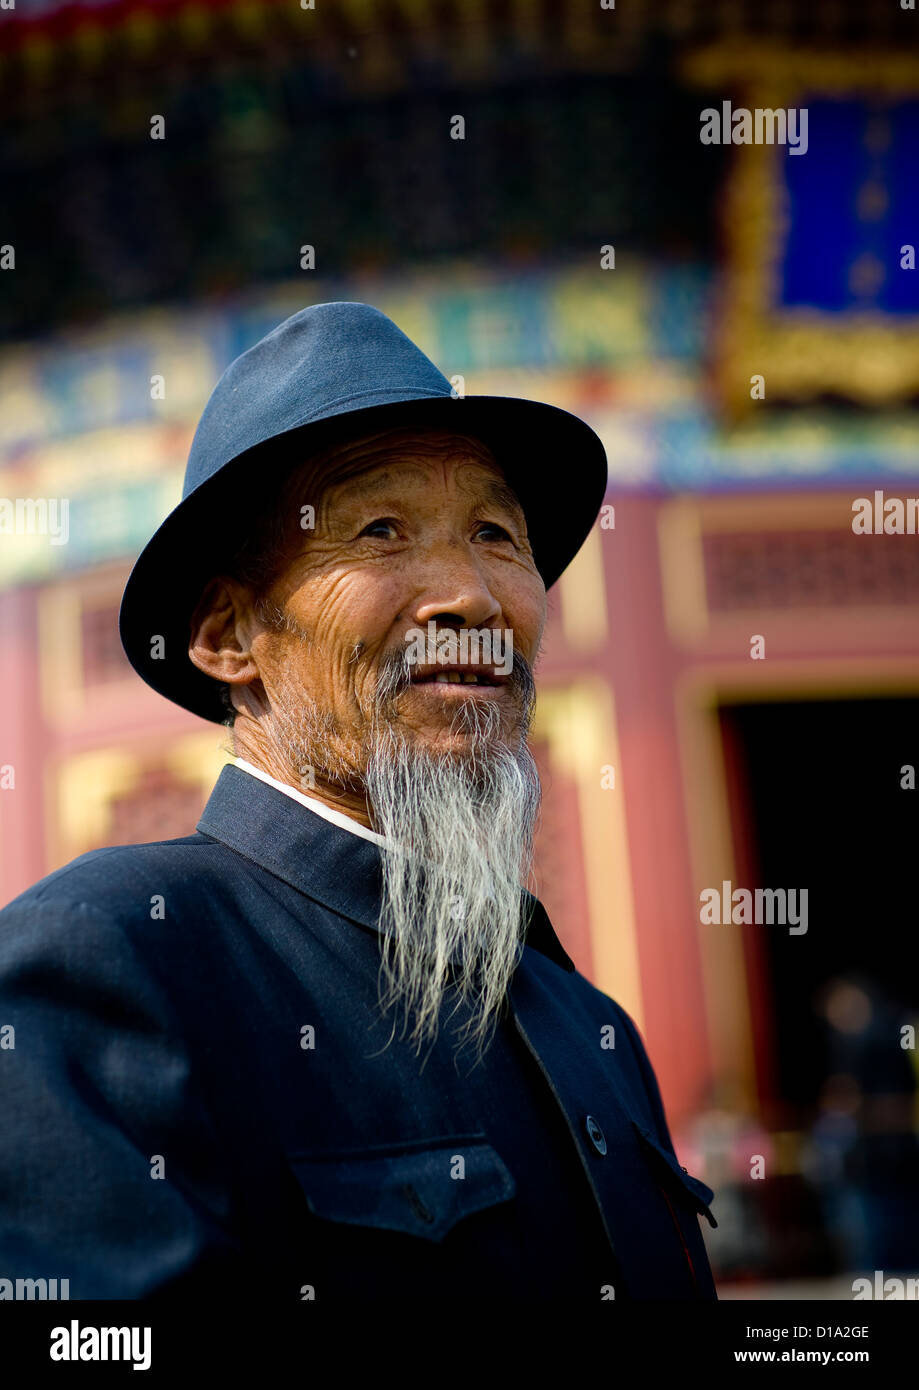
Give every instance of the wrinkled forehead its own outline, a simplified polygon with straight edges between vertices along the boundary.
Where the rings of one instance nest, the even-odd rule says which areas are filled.
[[[404,483],[425,485],[431,481],[431,465],[452,465],[459,485],[523,516],[521,505],[489,448],[476,437],[439,430],[394,430],[390,429],[337,445],[305,461],[297,483],[308,482],[317,501],[333,503],[355,495],[366,497],[380,494]]]

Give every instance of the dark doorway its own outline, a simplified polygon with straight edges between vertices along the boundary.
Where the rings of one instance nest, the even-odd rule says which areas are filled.
[[[796,936],[780,925],[755,927],[765,978],[761,983],[772,1032],[771,1074],[779,1100],[803,1122],[815,1103],[828,1066],[826,1027],[814,1008],[821,986],[835,977],[855,973],[876,986],[886,1020],[909,1022],[919,1011],[919,791],[901,788],[901,767],[919,765],[919,698],[875,698],[729,705],[721,713],[735,831],[740,846],[738,870],[751,880],[739,886],[808,889],[808,931]],[[914,1054],[888,1059],[901,1069]]]

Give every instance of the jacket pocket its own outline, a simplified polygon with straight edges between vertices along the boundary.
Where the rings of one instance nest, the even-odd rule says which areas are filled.
[[[313,1215],[328,1221],[403,1233],[437,1243],[463,1218],[509,1200],[516,1192],[515,1180],[495,1149],[480,1136],[460,1136],[414,1143],[396,1148],[374,1148],[333,1154],[288,1156],[288,1160]]]
[[[664,1147],[644,1125],[633,1119],[632,1124],[642,1143],[643,1150],[665,1191],[673,1194],[681,1204],[691,1206],[695,1211],[704,1216],[712,1227],[717,1227],[717,1222],[711,1212],[710,1205],[714,1198],[714,1191],[700,1180],[690,1175],[679,1163],[675,1155]]]

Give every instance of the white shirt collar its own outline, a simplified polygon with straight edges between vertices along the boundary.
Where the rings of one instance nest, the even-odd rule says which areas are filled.
[[[234,758],[234,765],[279,790],[300,803],[309,810],[347,831],[385,847],[391,843],[384,837],[374,832],[346,814],[328,806],[316,798],[309,797],[291,786],[278,780],[241,758]]]

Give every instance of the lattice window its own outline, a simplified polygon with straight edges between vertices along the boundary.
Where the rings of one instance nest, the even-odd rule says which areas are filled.
[[[858,535],[828,529],[790,532],[753,532],[709,533],[702,540],[709,611],[721,613],[747,609],[838,608],[869,605],[904,606],[919,604],[919,537],[906,535]]]

